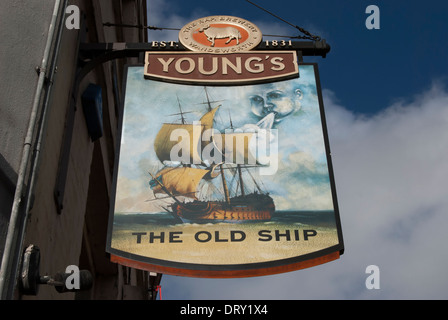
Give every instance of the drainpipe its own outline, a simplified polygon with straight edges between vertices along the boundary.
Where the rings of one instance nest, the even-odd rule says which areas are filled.
[[[18,177],[10,219],[0,271],[0,298],[4,300],[13,298],[14,290],[18,273],[21,256],[28,211],[31,206],[32,195],[37,169],[40,144],[43,135],[44,125],[48,103],[48,96],[49,92],[47,89],[47,97],[42,108],[41,114],[39,116],[39,107],[41,98],[44,92],[45,80],[50,79],[48,89],[51,89],[51,82],[55,68],[55,61],[59,48],[60,39],[64,22],[64,18],[67,0],[56,0],[54,6],[53,13],[50,24],[42,61],[40,66],[37,86],[32,106],[28,128],[23,147],[21,161],[18,173]],[[34,160],[30,161],[33,139],[39,121],[38,141]],[[26,187],[26,179],[28,167],[30,162],[34,163],[29,174],[29,178],[28,190]],[[60,24],[56,26],[58,15],[60,15]],[[52,46],[56,36],[56,43],[52,52]],[[51,57],[53,59],[51,63],[48,62]],[[46,69],[50,66],[50,70]]]

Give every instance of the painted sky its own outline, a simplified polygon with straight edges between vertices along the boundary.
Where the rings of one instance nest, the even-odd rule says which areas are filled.
[[[274,1],[260,0],[255,2],[286,20],[326,39],[332,48],[326,59],[305,57],[305,61],[318,62],[320,73],[346,253],[339,260],[317,267],[279,275],[257,278],[217,280],[164,276],[162,280],[163,299],[448,299],[448,277],[446,273],[448,258],[445,242],[447,238],[448,218],[447,176],[448,124],[448,92],[446,87],[448,66],[446,38],[448,3],[440,1],[362,1],[356,0],[295,2],[282,0]],[[253,22],[266,34],[295,36],[299,33],[295,29],[260,10],[243,0],[232,0],[219,2],[201,1],[175,1],[149,0],[149,26],[180,28],[187,23],[198,18],[217,14],[238,16]],[[380,30],[368,30],[365,26],[366,6],[376,4],[380,10]],[[380,270],[380,290],[367,290],[365,268],[370,265],[377,265]],[[172,31],[150,31],[150,40],[177,40],[177,33]]]
[[[130,67],[128,71],[123,128],[121,143],[119,171],[117,183],[117,196],[115,204],[115,212],[163,212],[161,205],[166,206],[168,200],[147,201],[154,198],[147,182],[151,179],[149,173],[155,175],[162,166],[154,151],[154,141],[163,123],[181,123],[181,109],[185,123],[191,124],[200,119],[208,110],[207,95],[213,108],[219,106],[215,119],[214,128],[222,133],[229,129],[231,120],[233,129],[243,131],[260,129],[261,121],[270,131],[270,139],[266,139],[266,135],[259,133],[251,147],[254,155],[267,155],[256,159],[269,167],[252,168],[251,174],[273,198],[278,210],[333,210],[333,204],[323,131],[321,124],[321,116],[314,65],[300,65],[300,78],[268,84],[264,84],[233,87],[208,87],[206,92],[204,86],[187,86],[143,79],[143,67]],[[267,103],[275,105],[277,115],[273,121],[266,121],[273,115],[265,112]],[[256,190],[254,185],[245,191],[252,192]],[[251,177],[247,174],[245,182],[252,182]],[[216,186],[221,190],[221,181],[216,181]]]

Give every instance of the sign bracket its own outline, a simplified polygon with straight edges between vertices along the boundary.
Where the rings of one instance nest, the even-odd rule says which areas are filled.
[[[162,42],[154,41],[146,43],[123,43],[119,42],[111,43],[81,43],[79,50],[80,57],[84,63],[80,76],[81,78],[98,65],[114,59],[134,57],[139,57],[141,53],[148,51],[157,51],[161,52],[166,51],[188,51],[180,42]],[[299,62],[303,61],[302,56],[320,56],[324,58],[331,48],[329,44],[323,39],[319,41],[279,41],[275,43],[272,41],[262,41],[254,50],[294,50],[298,52]]]

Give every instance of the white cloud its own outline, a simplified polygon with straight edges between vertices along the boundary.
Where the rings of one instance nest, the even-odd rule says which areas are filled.
[[[165,299],[448,299],[446,268],[448,264],[448,251],[445,243],[448,224],[448,163],[447,159],[448,143],[448,93],[440,84],[434,83],[432,87],[409,101],[397,102],[377,115],[369,117],[356,115],[338,104],[332,91],[324,91],[324,101],[327,119],[346,252],[339,260],[312,268],[280,275],[255,278],[216,280],[164,276],[162,283]],[[380,268],[381,290],[367,290],[365,286],[365,268],[372,263]]]
[[[312,268],[279,275],[241,279],[204,279],[175,277],[164,275],[162,281],[163,299],[448,299],[448,278],[445,273],[448,262],[448,251],[445,244],[448,224],[448,200],[447,191],[448,163],[447,159],[448,143],[448,92],[439,84],[435,83],[429,89],[417,96],[395,103],[377,115],[368,117],[355,114],[339,105],[335,94],[324,90],[324,99],[346,252],[339,260]],[[211,13],[194,11],[194,16],[186,17],[176,14],[168,1],[151,0],[149,6],[149,25],[179,28],[191,21]],[[381,290],[367,290],[365,286],[365,268],[372,264],[378,265],[381,273]],[[253,20],[257,26],[271,34],[294,34],[294,30],[287,27],[267,25],[262,21]],[[150,31],[150,40],[168,40],[177,41],[178,33],[174,31]],[[329,39],[316,28],[304,26],[311,32]]]

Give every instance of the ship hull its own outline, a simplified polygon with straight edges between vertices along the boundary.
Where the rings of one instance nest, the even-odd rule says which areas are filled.
[[[267,195],[257,194],[250,195],[231,198],[230,203],[218,201],[195,201],[188,203],[176,203],[172,205],[173,214],[179,217],[184,223],[216,223],[220,222],[239,223],[261,221],[270,221],[275,210],[275,206],[272,198]]]

